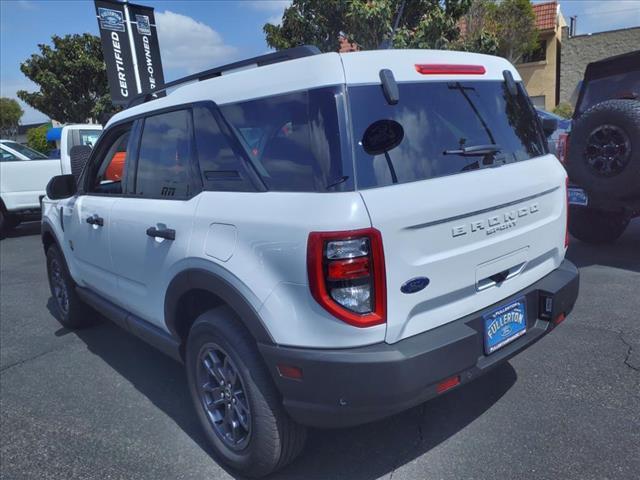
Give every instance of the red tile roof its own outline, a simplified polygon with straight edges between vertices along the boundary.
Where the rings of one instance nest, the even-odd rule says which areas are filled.
[[[554,2],[542,3],[533,5],[533,10],[536,17],[536,27],[538,31],[554,30],[556,26],[556,21],[558,6],[557,2],[553,1]]]
[[[358,51],[359,49],[358,45],[354,43],[349,43],[347,39],[343,36],[341,35],[339,39],[340,43],[339,52],[342,53]]]

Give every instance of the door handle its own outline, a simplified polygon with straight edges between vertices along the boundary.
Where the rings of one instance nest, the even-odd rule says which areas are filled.
[[[146,230],[146,234],[151,237],[157,238],[161,238],[169,240],[175,240],[175,235],[176,233],[174,229],[167,228],[159,229],[155,227],[150,227]]]
[[[91,225],[96,225],[101,227],[104,226],[104,219],[96,214],[94,214],[94,215],[87,218],[86,222]]]

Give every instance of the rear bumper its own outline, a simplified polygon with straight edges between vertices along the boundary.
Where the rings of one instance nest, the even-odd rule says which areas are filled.
[[[526,289],[490,307],[437,328],[392,344],[383,343],[348,349],[302,349],[259,344],[259,347],[282,395],[285,409],[299,423],[320,427],[339,427],[361,424],[388,416],[419,404],[439,394],[435,386],[443,380],[458,375],[461,384],[465,384],[528,347],[555,328],[553,322],[560,314],[569,315],[578,296],[579,276],[576,266],[565,260],[560,267]],[[527,301],[527,333],[489,356],[484,354],[482,315],[496,307],[524,295]],[[303,380],[296,380],[280,377],[275,365],[297,366],[303,370]],[[540,314],[542,296],[554,298],[551,315]]]

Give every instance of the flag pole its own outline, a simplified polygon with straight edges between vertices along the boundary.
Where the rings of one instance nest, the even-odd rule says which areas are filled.
[[[125,18],[128,27],[127,31],[132,58],[134,73],[136,84],[137,93],[139,96],[142,92],[142,86],[139,72],[138,67],[138,60],[134,41],[133,32],[133,26],[131,21],[130,16],[128,5],[128,0],[124,0],[123,6]]]

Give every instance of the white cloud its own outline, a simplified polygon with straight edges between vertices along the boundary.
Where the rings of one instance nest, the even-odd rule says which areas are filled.
[[[230,59],[237,54],[237,49],[230,45],[225,44],[220,34],[207,25],[188,16],[168,11],[155,13],[163,67],[167,69],[185,69],[189,74],[212,67]]]
[[[282,15],[273,15],[266,20],[266,23],[270,23],[271,24],[280,26],[282,21]]]
[[[19,0],[17,3],[20,7],[26,10],[34,10],[36,9],[36,5],[31,1],[27,0]]]
[[[250,1],[244,2],[244,4],[255,10],[264,12],[270,14],[266,20],[266,23],[270,23],[276,25],[281,25],[284,10],[291,5],[292,1],[290,0],[259,0],[255,1]],[[259,29],[262,31],[262,24]]]
[[[244,4],[256,10],[271,12],[278,12],[281,14],[284,10],[286,8],[292,4],[292,0],[256,0],[252,1],[246,1]]]

